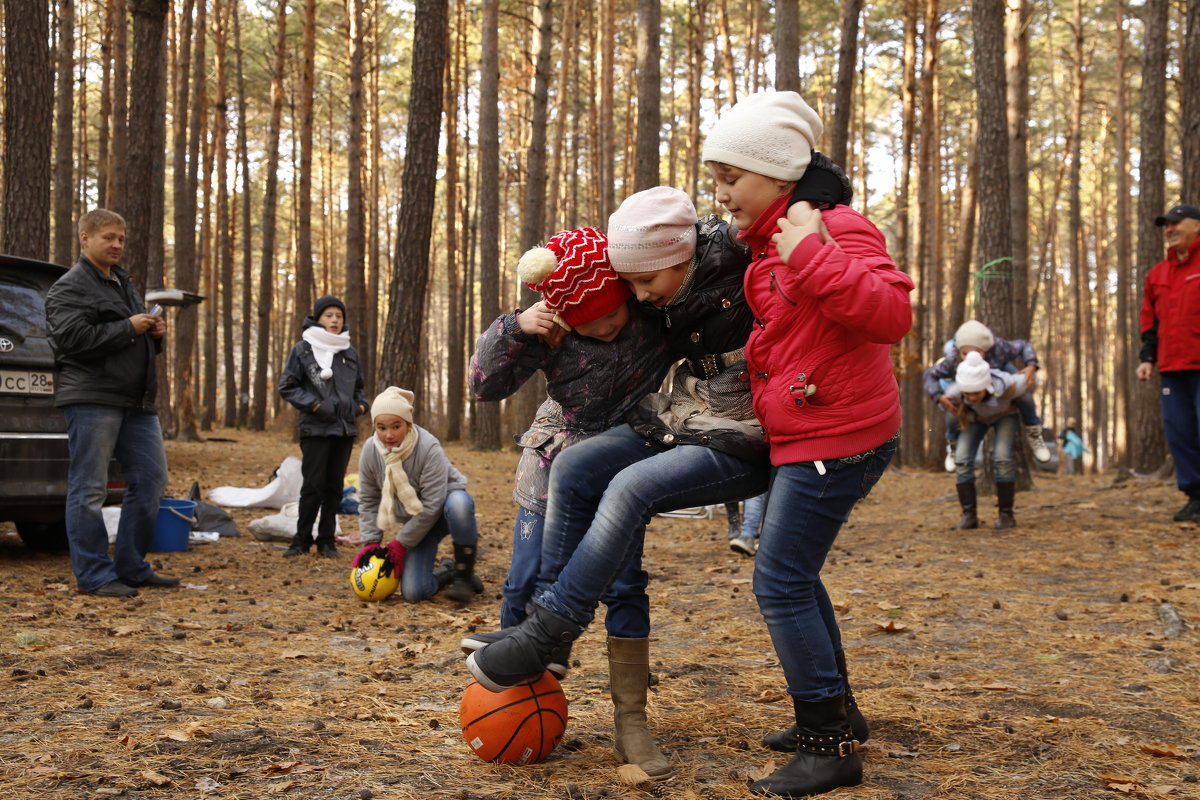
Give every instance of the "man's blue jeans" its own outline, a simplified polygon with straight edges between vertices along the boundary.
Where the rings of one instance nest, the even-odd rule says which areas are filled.
[[[514,530],[512,556],[508,573],[503,587],[500,619],[501,627],[505,628],[517,625],[527,617],[526,606],[533,596],[540,567],[545,516],[519,506]],[[649,577],[641,566],[641,546],[602,598],[607,607],[605,626],[609,636],[621,638],[647,638],[650,632],[649,601],[645,591]]]
[[[63,407],[67,424],[70,459],[66,508],[66,525],[73,569],[79,590],[92,591],[118,578],[135,586],[152,576],[153,570],[145,559],[154,531],[159,505],[167,483],[167,467],[160,425],[156,414],[97,404],[79,404]],[[101,511],[107,492],[108,464],[115,456],[127,481],[113,557],[108,558],[109,542]]]
[[[465,490],[459,489],[448,493],[444,502],[442,515],[417,546],[407,549],[401,580],[401,594],[407,602],[418,602],[435,594],[439,588],[438,580],[433,574],[439,543],[449,533],[453,544],[475,546],[478,538],[473,497]]]
[[[552,612],[585,626],[591,623],[600,598],[642,546],[645,527],[654,514],[686,507],[729,502],[764,492],[770,473],[766,462],[752,463],[708,447],[687,445],[665,448],[649,441],[628,426],[621,426],[569,447],[556,457],[551,470],[541,564],[535,600]]]
[[[807,703],[831,699],[845,690],[834,656],[842,647],[834,609],[819,574],[829,550],[856,503],[868,494],[883,473],[896,450],[897,439],[891,439],[854,464],[849,460],[823,461],[824,475],[812,461],[781,465],[774,470],[755,563],[753,589],[785,675],[790,694]]]
[[[976,454],[989,428],[995,428],[992,457],[995,480],[1001,483],[1015,482],[1014,444],[1018,428],[1019,414],[1010,413],[986,423],[973,421],[960,436],[956,445],[955,459],[956,469],[956,483],[970,483],[975,481],[975,464]]]
[[[1200,499],[1200,370],[1180,370],[1160,373],[1162,384],[1161,405],[1166,439],[1176,466],[1177,486],[1192,499]]]

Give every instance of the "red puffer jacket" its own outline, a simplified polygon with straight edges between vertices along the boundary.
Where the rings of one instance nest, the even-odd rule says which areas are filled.
[[[898,387],[889,355],[890,345],[899,342],[913,324],[909,295],[914,286],[909,276],[897,270],[886,250],[885,238],[871,222],[844,204],[822,211],[822,219],[834,241],[825,243],[818,235],[809,236],[795,248],[788,263],[781,261],[770,238],[778,229],[777,220],[785,215],[789,199],[784,195],[741,235],[755,254],[745,276],[745,294],[757,319],[746,348],[756,415],[766,430],[773,464],[842,458],[867,451],[887,441],[899,428],[901,416]]]

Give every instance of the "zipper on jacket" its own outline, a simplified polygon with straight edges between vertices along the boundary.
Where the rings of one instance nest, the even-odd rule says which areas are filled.
[[[776,291],[788,302],[792,305],[797,305],[796,301],[792,300],[783,290],[781,284],[777,286],[776,278],[776,274],[774,270],[771,270],[769,274],[771,278],[770,285],[770,291]]]

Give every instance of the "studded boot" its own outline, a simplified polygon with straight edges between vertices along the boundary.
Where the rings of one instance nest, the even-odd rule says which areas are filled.
[[[838,787],[859,785],[862,781],[862,757],[847,718],[845,696],[839,695],[828,700],[816,702],[806,702],[793,698],[798,732],[796,753],[790,761],[771,775],[751,784],[751,793],[796,798],[824,793]]]

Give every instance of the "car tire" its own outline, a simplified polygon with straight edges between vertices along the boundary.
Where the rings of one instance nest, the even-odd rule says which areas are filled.
[[[32,549],[47,551],[52,550],[68,550],[68,543],[65,520],[60,520],[55,522],[20,521],[16,523],[17,531],[25,546]]]

